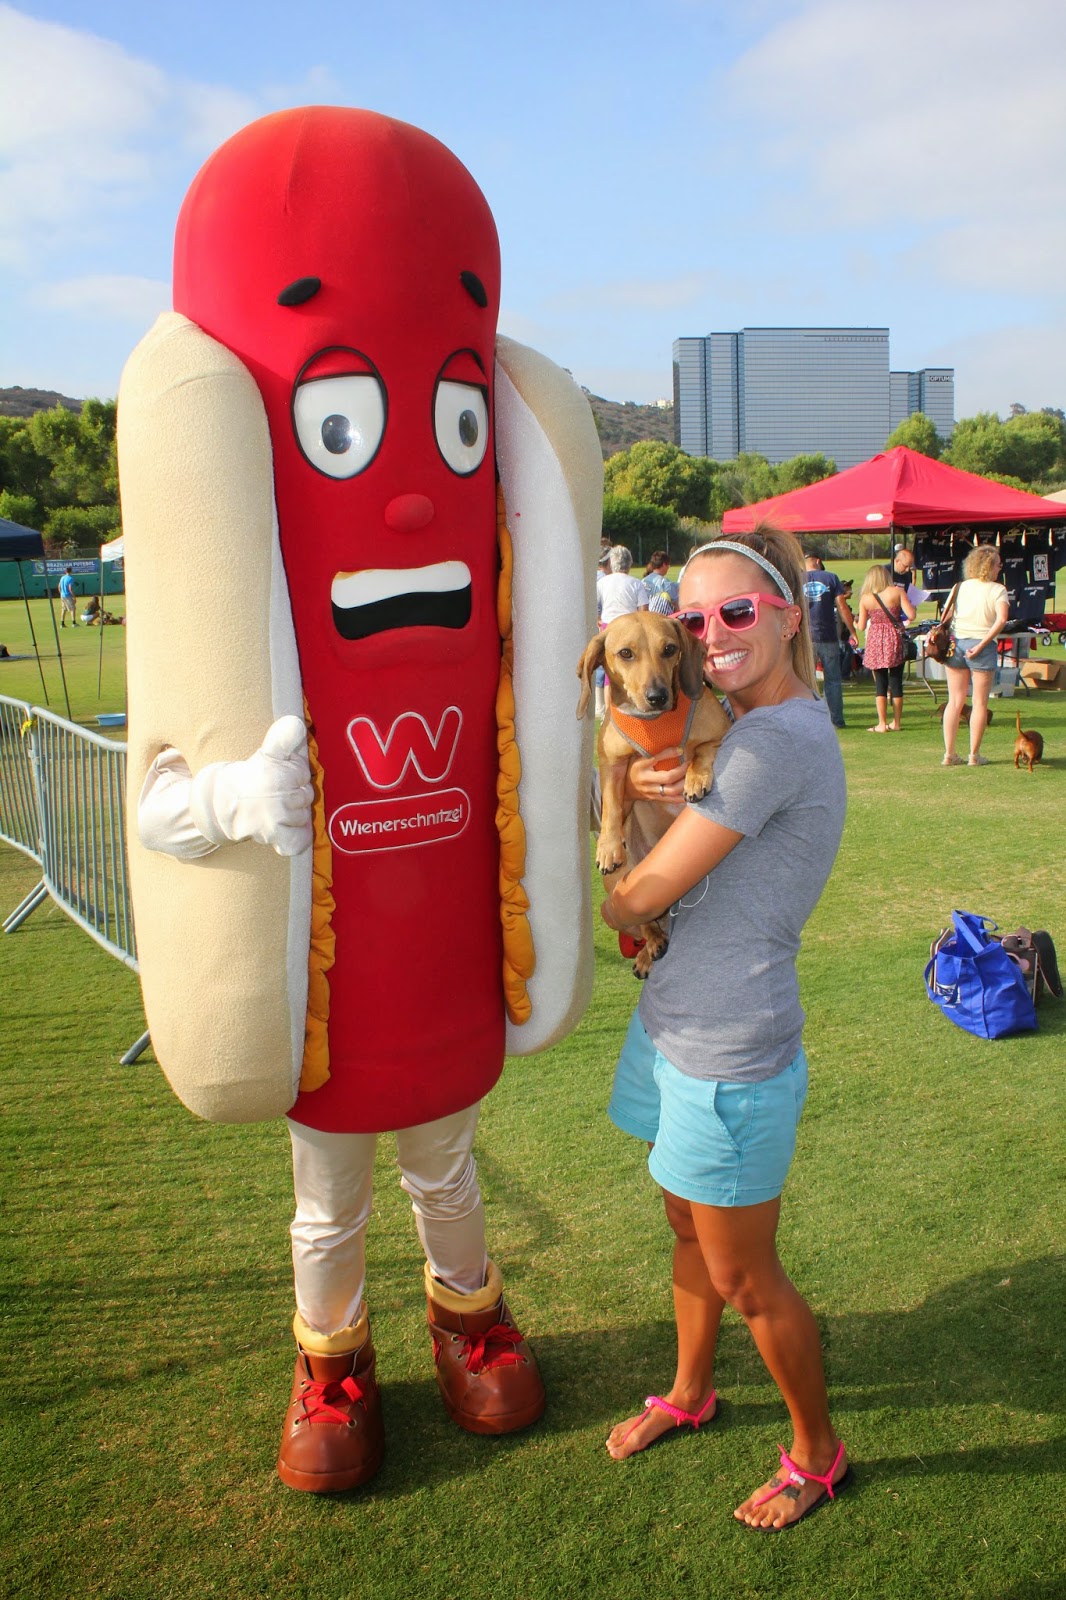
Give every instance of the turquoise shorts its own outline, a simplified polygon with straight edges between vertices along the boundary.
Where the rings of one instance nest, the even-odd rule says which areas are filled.
[[[759,1204],[780,1196],[794,1153],[798,1125],[807,1091],[808,1068],[804,1049],[776,1076],[754,1083],[698,1079],[680,1071],[657,1050],[635,1011],[617,1065],[608,1114],[618,1128],[653,1145],[647,1165],[652,1176],[663,1189],[693,1203],[729,1207]]]

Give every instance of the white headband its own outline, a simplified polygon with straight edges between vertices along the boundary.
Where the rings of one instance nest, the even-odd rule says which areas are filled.
[[[692,560],[706,553],[721,550],[734,552],[743,555],[755,563],[769,575],[781,593],[790,605],[796,603],[791,588],[779,570],[767,558],[741,543],[720,539],[708,543],[693,551],[679,574],[679,583]]]

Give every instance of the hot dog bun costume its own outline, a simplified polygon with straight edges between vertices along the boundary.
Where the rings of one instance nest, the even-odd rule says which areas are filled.
[[[128,600],[130,874],[146,1012],[156,1052],[176,1093],[199,1116],[238,1122],[289,1113],[296,1175],[297,1370],[279,1470],[296,1487],[333,1490],[366,1481],[381,1455],[374,1364],[363,1300],[362,1255],[375,1133],[399,1130],[401,1164],[424,1244],[438,1379],[451,1416],[476,1432],[504,1432],[539,1415],[544,1392],[485,1252],[471,1145],[478,1101],[497,1081],[505,1054],[541,1050],[576,1025],[592,988],[586,829],[590,738],[574,730],[572,664],[591,628],[603,469],[589,407],[568,376],[536,353],[496,336],[500,273],[495,224],[467,169],[429,134],[370,112],[311,107],[263,118],[221,146],[194,180],[177,223],[173,313],[163,316],[129,360],[120,391],[119,441]]]

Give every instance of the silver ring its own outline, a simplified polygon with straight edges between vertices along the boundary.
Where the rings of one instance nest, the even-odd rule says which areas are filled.
[[[665,796],[664,786],[661,782],[659,786],[660,790],[660,796],[663,797]]]

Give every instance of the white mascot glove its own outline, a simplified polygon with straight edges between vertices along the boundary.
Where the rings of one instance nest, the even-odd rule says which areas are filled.
[[[272,846],[280,856],[294,856],[308,849],[314,840],[311,813],[313,795],[307,751],[306,728],[299,716],[285,715],[270,727],[258,751],[245,761],[214,763],[201,770],[192,781],[189,803],[192,818],[201,834],[213,844],[250,840]]]

